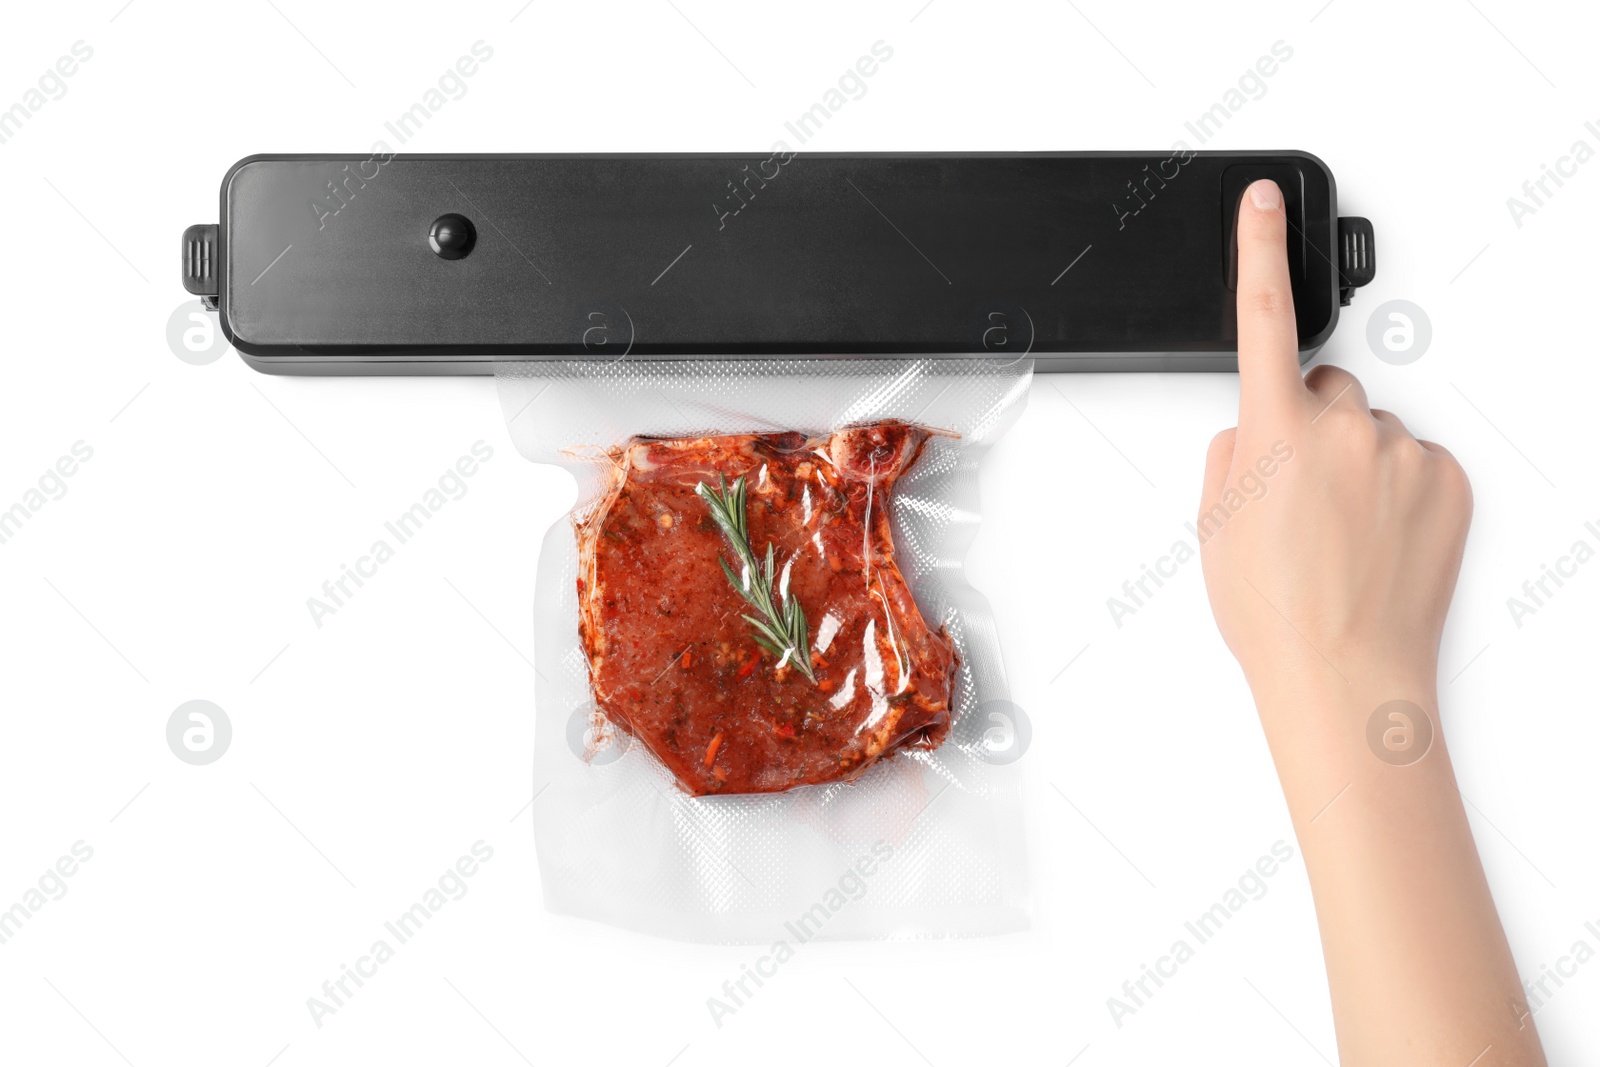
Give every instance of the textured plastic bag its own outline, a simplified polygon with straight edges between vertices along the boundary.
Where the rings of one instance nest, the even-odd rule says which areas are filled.
[[[513,441],[526,458],[570,469],[578,482],[578,504],[545,537],[540,554],[535,602],[536,723],[533,819],[545,901],[548,909],[668,937],[710,942],[793,943],[812,939],[986,935],[1024,928],[1030,911],[1019,771],[994,745],[989,710],[1010,698],[987,600],[965,581],[961,565],[979,522],[978,464],[983,454],[1021,411],[1031,379],[1032,360],[936,359],[585,361],[505,363],[495,373]],[[598,714],[579,627],[579,532],[611,485],[618,452],[637,437],[680,438],[795,431],[811,436],[894,419],[935,431],[886,497],[897,565],[930,629],[947,634],[958,658],[947,735],[937,748],[905,748],[876,762],[852,780],[772,792],[690,796],[652,751]]]

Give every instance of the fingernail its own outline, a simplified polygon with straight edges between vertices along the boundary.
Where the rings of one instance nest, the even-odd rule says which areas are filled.
[[[1277,185],[1271,180],[1263,179],[1255,182],[1249,187],[1249,193],[1254,206],[1260,210],[1276,210],[1282,207],[1282,200],[1281,193]]]

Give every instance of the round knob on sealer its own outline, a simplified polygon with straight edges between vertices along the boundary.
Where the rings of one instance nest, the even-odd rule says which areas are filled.
[[[476,242],[476,230],[471,221],[459,213],[447,213],[434,220],[429,231],[429,245],[438,256],[447,260],[458,260],[469,254]]]

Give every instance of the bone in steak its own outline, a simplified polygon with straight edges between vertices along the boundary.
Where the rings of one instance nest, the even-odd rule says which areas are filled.
[[[918,459],[930,431],[900,422],[883,422],[810,438],[798,432],[692,438],[637,438],[614,455],[612,483],[598,506],[578,525],[580,630],[596,704],[608,719],[653,752],[691,795],[756,793],[852,778],[879,759],[905,747],[935,748],[948,733],[957,657],[949,635],[924,621],[895,561],[886,501],[897,478]],[[732,501],[740,479],[747,548],[743,557],[714,513],[717,501]],[[799,650],[757,626],[772,616],[777,629],[804,634],[809,672],[795,662]],[[769,544],[772,554],[770,613],[757,608]]]

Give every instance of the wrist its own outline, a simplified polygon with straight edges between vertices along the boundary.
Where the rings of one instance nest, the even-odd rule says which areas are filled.
[[[1278,672],[1249,679],[1261,721],[1293,818],[1301,826],[1313,819],[1348,786],[1377,779],[1392,780],[1395,771],[1418,767],[1416,778],[1431,778],[1430,769],[1449,767],[1440,726],[1435,668],[1412,669],[1399,666],[1352,671],[1343,676],[1325,666],[1323,671]]]
[[[1420,663],[1405,661],[1384,662],[1366,661],[1335,667],[1319,659],[1314,664],[1296,665],[1286,669],[1247,672],[1247,681],[1264,720],[1283,719],[1309,727],[1322,723],[1342,722],[1354,715],[1364,715],[1390,700],[1408,700],[1432,711],[1437,702],[1437,669],[1435,661]]]

